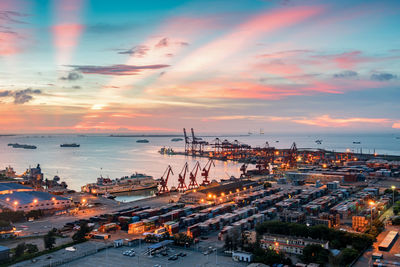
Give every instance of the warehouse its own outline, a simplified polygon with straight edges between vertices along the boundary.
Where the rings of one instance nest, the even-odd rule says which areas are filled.
[[[8,209],[15,211],[22,211],[27,212],[32,210],[36,210],[65,209],[71,206],[72,201],[67,198],[50,194],[46,192],[36,191],[29,187],[13,183],[0,183],[0,205]]]

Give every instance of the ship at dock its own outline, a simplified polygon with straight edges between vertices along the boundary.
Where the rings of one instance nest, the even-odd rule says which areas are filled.
[[[81,188],[82,192],[90,193],[96,195],[106,195],[116,193],[120,193],[137,191],[150,189],[157,188],[158,184],[156,180],[151,176],[139,173],[136,173],[129,176],[113,179],[101,177],[97,178],[97,182],[93,183],[87,184]]]
[[[72,143],[70,144],[60,144],[60,147],[80,147],[80,144]]]

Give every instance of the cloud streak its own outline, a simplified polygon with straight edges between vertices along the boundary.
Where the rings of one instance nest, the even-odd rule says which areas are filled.
[[[118,76],[133,75],[137,75],[146,70],[154,70],[166,68],[170,66],[165,64],[145,65],[140,66],[132,65],[126,65],[121,64],[121,65],[102,66],[82,65],[68,65],[76,71],[86,74],[112,75]]]

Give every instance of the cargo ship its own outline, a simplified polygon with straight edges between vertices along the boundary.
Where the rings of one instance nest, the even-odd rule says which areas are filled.
[[[70,144],[60,144],[60,147],[80,147],[80,144],[72,143]]]
[[[138,143],[149,143],[149,140],[145,139],[141,139],[136,141]]]
[[[32,149],[36,149],[37,147],[33,145],[21,144],[15,143],[11,143],[9,144],[8,145],[8,146],[12,146],[14,148]]]
[[[126,176],[121,178],[113,179],[101,177],[97,178],[97,182],[93,183],[87,184],[80,189],[83,192],[99,195],[117,193],[129,192],[150,189],[157,188],[158,184],[152,177],[144,174],[136,173],[130,176]]]

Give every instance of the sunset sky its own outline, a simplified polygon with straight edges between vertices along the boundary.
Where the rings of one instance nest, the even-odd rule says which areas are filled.
[[[330,132],[373,131],[400,132],[400,1],[337,0],[333,1],[303,0],[238,0],[186,1],[68,0],[46,1],[0,0],[0,133],[81,133],[150,132],[154,133],[179,132],[183,127],[194,128],[199,132],[225,132],[244,133],[262,128],[267,132]]]

